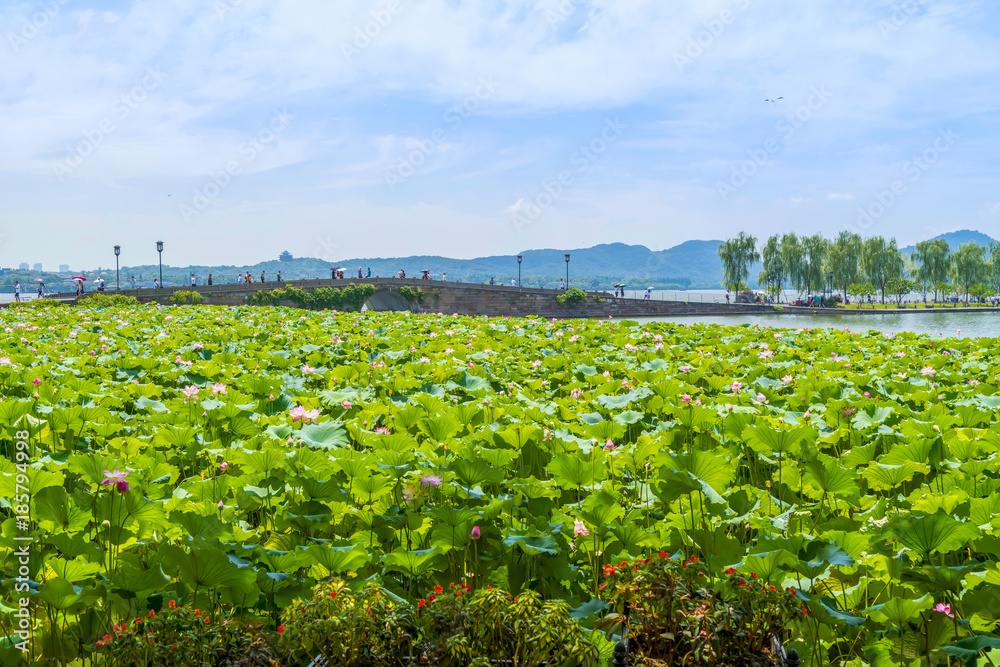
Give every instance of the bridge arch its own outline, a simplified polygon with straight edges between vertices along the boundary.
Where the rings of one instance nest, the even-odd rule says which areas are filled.
[[[398,312],[405,311],[413,311],[412,307],[397,291],[389,289],[380,289],[364,303],[361,309],[363,311],[377,311],[381,312],[388,311]]]

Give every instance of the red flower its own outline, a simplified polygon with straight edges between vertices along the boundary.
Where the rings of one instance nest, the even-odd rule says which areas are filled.
[[[425,599],[420,599],[418,602],[418,608],[421,608],[425,606],[427,602]]]
[[[277,627],[277,633],[282,634],[284,631],[285,626],[282,624]]]
[[[803,604],[803,607],[802,605],[801,609],[803,616],[807,616],[808,614],[807,610],[806,609]]]
[[[95,647],[99,649],[103,647],[103,645],[104,645],[102,641],[99,640],[95,643]]]
[[[428,602],[433,602],[436,598],[437,597],[433,594],[432,594],[427,597]]]
[[[331,591],[330,596],[333,597],[337,597],[338,594],[337,591]]]
[[[152,609],[150,609],[148,616],[150,618],[154,617],[155,613],[156,612]]]
[[[699,559],[696,555],[692,555],[689,560],[690,563],[696,563],[700,560]]]
[[[194,613],[196,616],[200,616],[200,610],[196,609],[194,612]]]
[[[175,608],[176,604],[174,600],[170,600],[168,603],[169,608]]]
[[[663,558],[665,558],[669,556],[666,552],[662,551],[661,550],[658,554],[658,557]]]
[[[726,570],[725,569],[725,574],[729,576],[735,575],[737,572],[737,570],[734,570],[736,569],[731,567]]]
[[[439,586],[441,585],[436,585],[434,588],[435,593],[439,595],[443,593],[444,591],[443,587]]]
[[[755,572],[751,572],[751,579],[756,579],[757,577],[757,573]]]

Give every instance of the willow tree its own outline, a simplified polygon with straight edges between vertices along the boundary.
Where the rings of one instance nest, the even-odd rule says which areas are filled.
[[[985,282],[991,286],[995,294],[1000,294],[1000,242],[994,241],[988,245],[989,257],[986,268],[986,273]]]
[[[803,257],[803,279],[805,284],[807,295],[812,293],[813,288],[824,285],[824,273],[830,246],[829,241],[818,234],[802,239]]]
[[[845,302],[847,301],[847,296],[850,285],[858,282],[861,276],[860,260],[863,241],[859,235],[845,230],[841,231],[837,239],[832,242],[829,253],[828,264],[830,271],[833,275],[834,285],[842,289]]]
[[[880,295],[882,304],[885,304],[885,294],[887,286],[895,280],[902,278],[903,270],[903,260],[896,243],[895,238],[887,242],[883,237],[877,236],[865,240],[862,247],[860,266],[862,271]]]
[[[737,238],[724,241],[719,247],[718,252],[723,264],[723,283],[727,289],[737,292],[745,285],[749,275],[749,268],[752,263],[761,260],[756,248],[757,238],[742,231]]]
[[[783,235],[781,243],[782,257],[785,277],[797,291],[801,292],[804,285],[804,274],[803,251],[802,245],[797,236],[793,233]]]
[[[778,235],[772,235],[768,240],[761,252],[763,266],[758,278],[759,283],[769,283],[775,291],[779,302],[785,276],[785,272],[781,241]]]
[[[935,303],[938,299],[938,284],[946,282],[950,275],[952,259],[947,241],[943,239],[936,239],[916,243],[916,251],[912,253],[911,259],[917,266],[914,278],[925,290],[928,286],[933,289]]]
[[[986,249],[972,241],[959,246],[953,255],[953,275],[956,286],[961,286],[966,296],[966,304],[973,286],[983,281],[986,276]]]

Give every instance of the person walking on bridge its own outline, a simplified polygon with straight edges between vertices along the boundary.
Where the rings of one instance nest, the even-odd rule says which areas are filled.
[[[363,276],[363,271],[362,267],[359,266],[358,273],[358,278],[361,279],[365,276]]]
[[[276,278],[277,282],[281,283],[281,274],[280,270],[278,270]]]
[[[208,286],[212,286],[213,284],[213,274],[209,273],[207,278],[207,282]]]
[[[266,282],[265,277],[265,272],[266,271],[262,270],[261,277],[261,283],[265,283]]]
[[[367,269],[367,273],[366,277],[369,278],[371,278],[371,270],[369,266]]]

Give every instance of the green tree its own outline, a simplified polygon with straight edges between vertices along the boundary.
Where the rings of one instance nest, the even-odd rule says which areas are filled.
[[[905,278],[894,278],[889,283],[887,288],[891,294],[895,297],[897,307],[901,304],[903,297],[912,292],[916,286],[914,282]]]
[[[849,288],[849,292],[856,295],[858,298],[859,309],[862,306],[865,299],[876,294],[877,292],[874,286],[869,281],[864,283],[854,283]]]
[[[965,303],[968,303],[968,297],[973,285],[983,281],[986,274],[986,248],[973,242],[968,242],[958,247],[953,256],[953,275],[956,286],[961,287],[962,292],[966,295]]]
[[[773,235],[768,240],[761,252],[763,266],[758,279],[759,283],[769,283],[779,301],[785,276],[784,263],[781,241],[778,235]]]
[[[825,271],[827,257],[829,253],[830,242],[818,234],[802,239],[803,255],[803,278],[807,294],[811,294],[814,288],[819,289],[825,285]]]
[[[934,300],[937,301],[938,290],[936,286],[939,282],[946,281],[949,276],[951,267],[951,260],[950,249],[947,242],[943,239],[936,239],[917,243],[915,252],[911,254],[911,259],[917,266],[914,277],[917,284],[925,289],[929,287],[934,290]]]
[[[991,291],[995,294],[1000,294],[1000,242],[995,241],[990,243],[988,248],[989,254],[989,259],[986,266],[984,281],[991,287]]]
[[[892,280],[902,278],[903,261],[894,239],[887,241],[880,236],[865,239],[862,249],[860,265],[863,272],[874,287],[879,292],[883,305],[885,302],[886,288]]]
[[[842,289],[845,302],[847,301],[848,287],[859,279],[861,275],[860,266],[860,258],[863,241],[858,234],[846,231],[842,231],[836,240],[831,244],[828,262],[830,270],[833,274],[834,285]]]
[[[727,289],[737,292],[745,285],[748,277],[750,264],[761,259],[756,249],[757,238],[742,231],[736,239],[730,239],[722,243],[718,250],[719,256],[723,263],[723,283]]]
[[[804,273],[803,250],[802,245],[798,238],[794,233],[783,235],[781,243],[782,253],[782,260],[785,278],[796,290],[801,291],[804,285]]]

